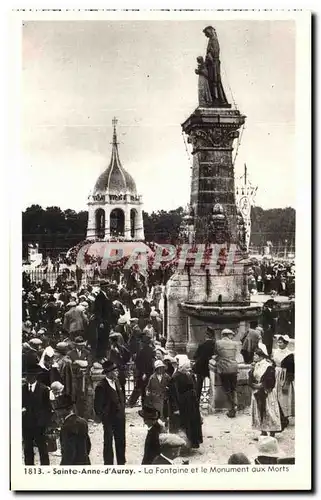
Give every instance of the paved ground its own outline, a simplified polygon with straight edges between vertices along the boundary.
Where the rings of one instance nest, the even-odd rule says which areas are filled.
[[[257,442],[253,439],[258,437],[258,432],[251,430],[251,423],[250,410],[238,414],[236,419],[230,419],[223,413],[208,416],[204,416],[203,431],[203,443],[199,450],[194,450],[189,457],[183,457],[189,460],[189,464],[198,463],[226,464],[229,457],[232,453],[241,452],[245,453],[250,459],[256,456],[256,450]],[[137,408],[126,410],[126,414],[127,464],[139,465],[142,459],[145,437],[148,429],[143,425],[142,420],[137,413]],[[92,465],[99,464],[103,464],[102,454],[103,438],[102,424],[89,423],[92,451],[90,456]],[[280,448],[285,452],[287,456],[294,456],[295,443],[294,440],[294,426],[291,426],[281,434],[277,435]],[[59,465],[61,458],[50,454],[51,465]]]

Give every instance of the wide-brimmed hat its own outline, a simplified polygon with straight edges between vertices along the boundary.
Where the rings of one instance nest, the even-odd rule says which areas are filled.
[[[275,457],[280,458],[285,456],[284,452],[279,448],[279,444],[276,438],[271,436],[260,436],[258,442],[258,450],[257,455],[260,456]]]
[[[118,369],[117,365],[111,361],[109,360],[105,360],[102,364],[103,373],[108,373],[114,370]]]
[[[70,409],[73,407],[73,401],[70,395],[64,394],[58,397],[57,396],[55,409],[57,410]]]
[[[69,302],[66,306],[68,308],[74,307],[78,304],[74,301]]]
[[[86,342],[82,336],[77,336],[74,340],[74,344],[79,346],[83,346],[87,343]]]
[[[154,366],[155,369],[162,367],[165,367],[164,363],[160,360],[156,360]]]
[[[149,419],[156,420],[159,418],[159,412],[154,408],[148,407],[144,407],[143,409],[138,411],[139,416],[140,416],[145,419]]]

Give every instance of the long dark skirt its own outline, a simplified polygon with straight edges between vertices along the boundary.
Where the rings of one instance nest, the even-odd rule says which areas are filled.
[[[191,390],[179,395],[180,424],[182,430],[184,430],[188,439],[190,442],[191,446],[196,446],[203,442],[202,430],[201,423],[201,418],[196,393],[194,390]]]

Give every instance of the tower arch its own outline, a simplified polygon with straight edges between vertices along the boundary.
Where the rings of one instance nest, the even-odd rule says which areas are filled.
[[[95,211],[95,232],[96,238],[100,239],[104,239],[105,235],[105,212],[103,208],[97,208]]]
[[[125,214],[123,209],[119,208],[115,208],[111,210],[110,215],[110,235],[112,238],[123,237],[125,236]]]

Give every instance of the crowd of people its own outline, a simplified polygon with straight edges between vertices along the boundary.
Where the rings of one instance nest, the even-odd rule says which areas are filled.
[[[138,413],[148,427],[142,464],[171,463],[183,450],[198,449],[203,441],[200,401],[205,378],[209,376],[209,360],[215,358],[217,372],[229,403],[228,418],[236,418],[238,409],[236,385],[237,381],[239,344],[234,340],[235,332],[223,328],[221,340],[215,340],[215,333],[211,328],[207,329],[204,342],[199,345],[192,362],[187,356],[167,351],[163,325],[163,275],[153,276],[152,283],[137,274],[115,273],[115,267],[107,280],[99,277],[97,285],[82,285],[80,274],[61,273],[53,286],[45,279],[39,283],[32,282],[27,274],[23,274],[22,308],[23,312],[22,355],[22,424],[25,465],[34,465],[34,446],[38,448],[41,465],[50,465],[49,451],[61,455],[61,465],[89,465],[91,447],[87,421],[93,418],[103,426],[103,460],[106,465],[114,464],[113,441],[115,446],[117,465],[126,464],[126,405],[133,408],[140,401],[141,409]],[[285,334],[278,339],[278,350],[271,350],[275,333],[273,321],[264,328],[250,329],[242,341],[242,354],[245,362],[252,365],[249,382],[253,392],[252,403],[253,428],[261,430],[260,443],[275,439],[275,433],[283,431],[294,414],[294,355],[289,349],[290,338]],[[135,382],[130,395],[126,394],[126,382],[131,373]]]
[[[295,296],[295,265],[293,261],[279,260],[264,258],[260,261],[253,257],[252,262],[252,266],[249,272],[249,290],[251,294],[262,293],[266,295],[275,295],[291,297]]]

